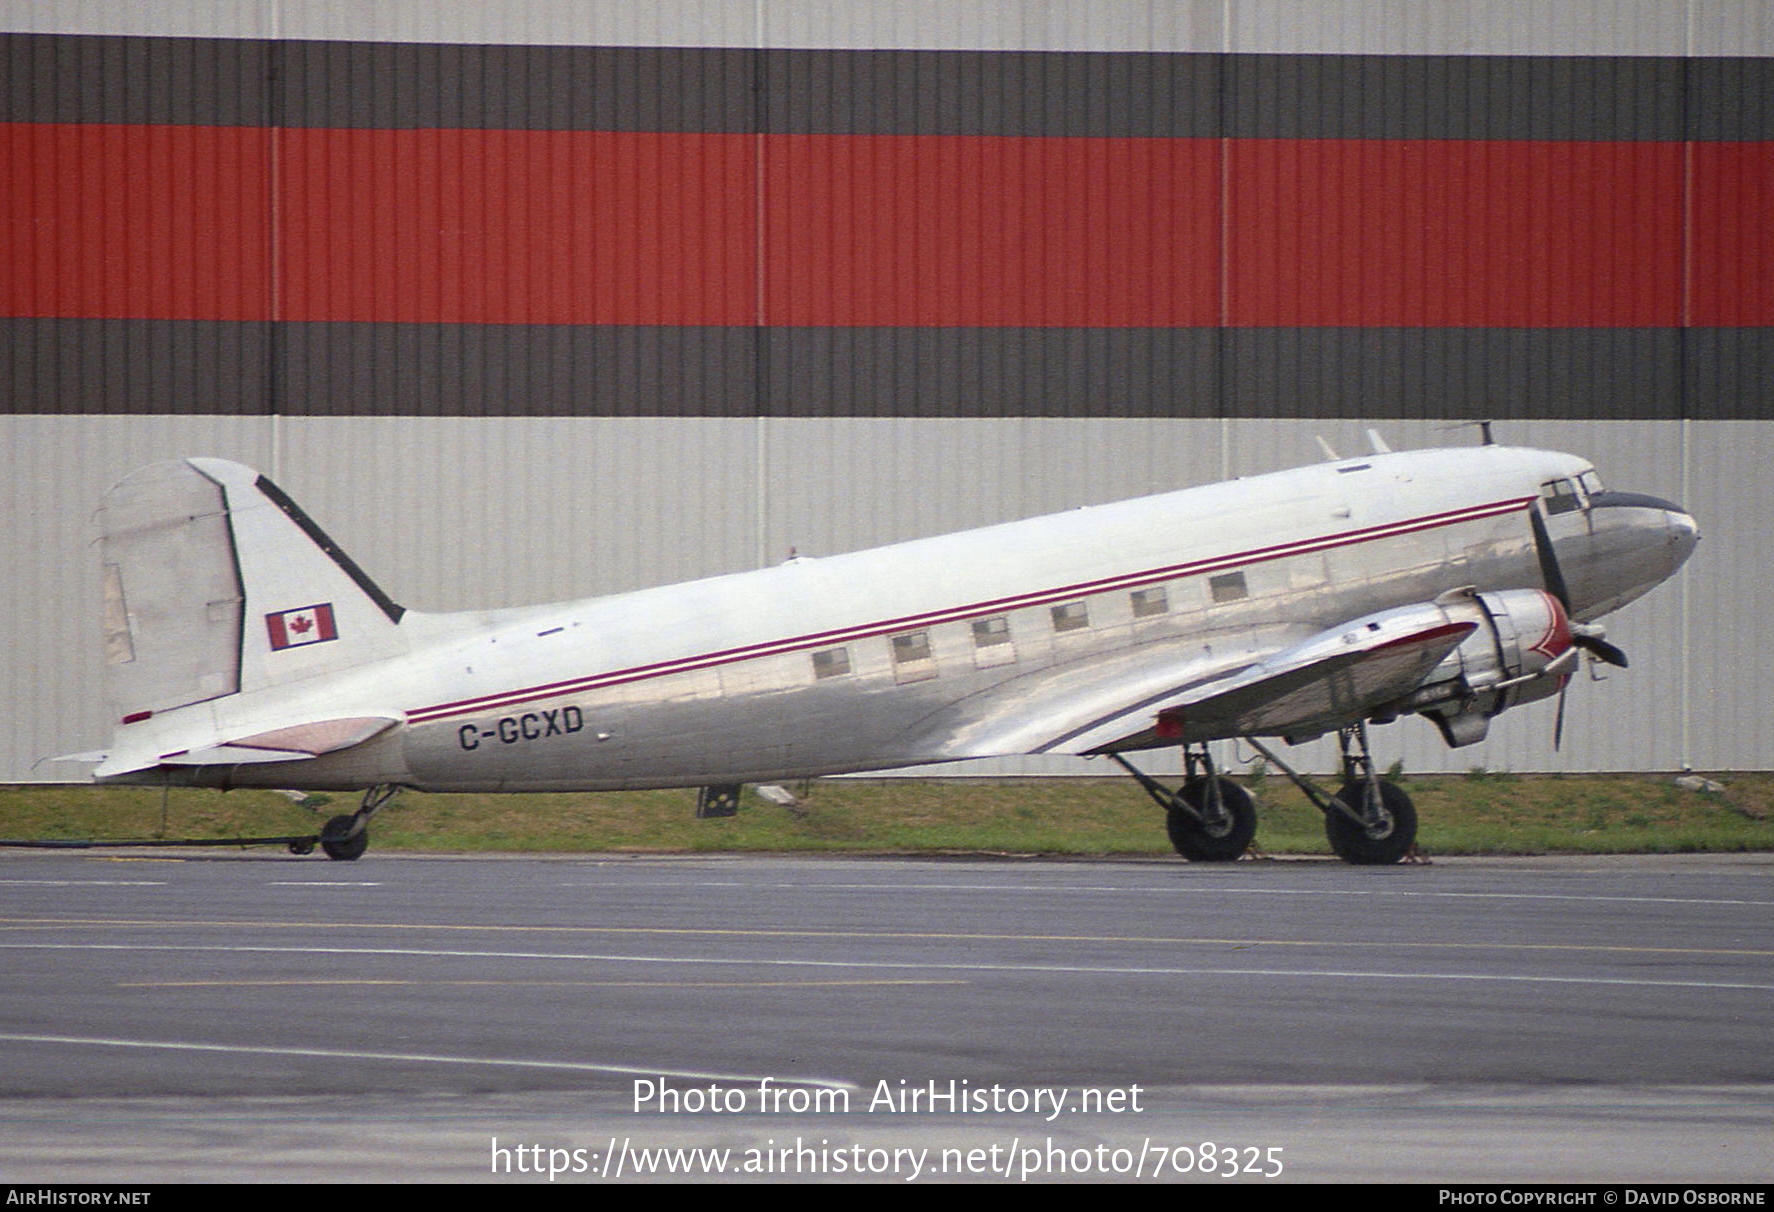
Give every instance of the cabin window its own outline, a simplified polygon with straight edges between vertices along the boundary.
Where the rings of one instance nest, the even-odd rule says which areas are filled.
[[[1581,508],[1582,503],[1575,482],[1569,479],[1557,479],[1543,484],[1541,491],[1545,513],[1549,516],[1575,511]]]
[[[936,676],[936,666],[928,631],[917,631],[891,637],[890,645],[896,680],[902,682],[916,681]]]
[[[1211,577],[1209,583],[1211,598],[1217,603],[1240,600],[1248,597],[1249,593],[1244,571],[1238,571]]]
[[[994,616],[972,621],[972,631],[975,647],[974,659],[976,667],[982,668],[1013,663],[1017,658],[1007,616]]]
[[[972,624],[972,632],[976,648],[981,649],[1007,645],[1011,642],[1007,616],[995,616],[990,618],[975,620]]]
[[[1052,625],[1055,632],[1065,632],[1086,628],[1089,624],[1087,603],[1079,601],[1058,605],[1051,608]]]
[[[1166,613],[1169,609],[1167,592],[1161,585],[1134,590],[1130,595],[1132,611],[1135,618],[1149,617]]]
[[[894,662],[901,663],[932,659],[932,653],[927,632],[920,631],[896,636],[891,640]]]
[[[845,675],[851,672],[850,660],[847,648],[838,647],[816,651],[812,655],[813,672],[817,680]]]

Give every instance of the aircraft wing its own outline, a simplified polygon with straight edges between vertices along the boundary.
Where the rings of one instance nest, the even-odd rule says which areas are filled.
[[[1267,653],[1228,666],[1200,648],[1185,655],[1103,673],[1086,687],[1082,670],[1074,675],[1070,694],[1063,678],[1013,700],[974,705],[974,718],[955,728],[950,756],[988,756],[1014,753],[1099,754],[1241,735],[1308,735],[1349,724],[1412,691],[1478,627],[1476,621],[1451,619],[1438,605],[1429,603],[1371,615],[1331,629],[1269,646]]]
[[[1392,628],[1337,629],[1228,677],[1181,692],[1167,701],[1117,715],[1072,737],[1050,751],[1088,754],[1239,735],[1308,735],[1347,725],[1414,690],[1478,625],[1461,620]]]

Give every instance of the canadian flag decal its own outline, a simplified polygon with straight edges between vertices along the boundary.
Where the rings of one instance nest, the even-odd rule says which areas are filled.
[[[271,649],[278,650],[335,640],[337,633],[331,603],[324,603],[291,610],[267,614],[265,618]]]

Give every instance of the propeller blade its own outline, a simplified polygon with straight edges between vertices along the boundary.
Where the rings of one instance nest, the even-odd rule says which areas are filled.
[[[1572,640],[1574,644],[1604,663],[1621,668],[1627,668],[1629,664],[1626,654],[1618,647],[1598,637],[1579,634],[1573,634]]]
[[[1571,602],[1567,585],[1562,574],[1546,525],[1537,508],[1530,507],[1529,514],[1538,562],[1540,566],[1545,587],[1566,611],[1567,615],[1571,612]]]
[[[1553,742],[1555,753],[1561,748],[1565,718],[1566,698],[1571,680],[1567,676],[1561,684],[1557,701]]]

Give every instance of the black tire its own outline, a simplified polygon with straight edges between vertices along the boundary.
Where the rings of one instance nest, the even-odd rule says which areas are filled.
[[[1325,818],[1326,834],[1333,852],[1344,861],[1356,865],[1388,865],[1398,863],[1413,846],[1417,831],[1417,815],[1410,797],[1393,783],[1382,780],[1379,784],[1382,804],[1390,820],[1374,830],[1366,829],[1339,812],[1329,812]],[[1344,784],[1337,795],[1341,801],[1359,811],[1364,802],[1366,785],[1364,780],[1353,780]]]
[[[349,815],[340,815],[329,819],[322,831],[320,843],[322,849],[329,858],[336,861],[354,861],[366,851],[369,841],[367,826],[354,837],[345,837],[354,819]]]
[[[1174,848],[1186,859],[1196,862],[1228,862],[1236,860],[1249,848],[1256,830],[1256,815],[1251,795],[1240,786],[1225,778],[1218,778],[1219,792],[1227,818],[1215,827],[1206,827],[1182,808],[1172,807],[1167,813],[1167,829]],[[1196,811],[1203,812],[1207,804],[1207,778],[1197,777],[1187,781],[1175,795]]]

